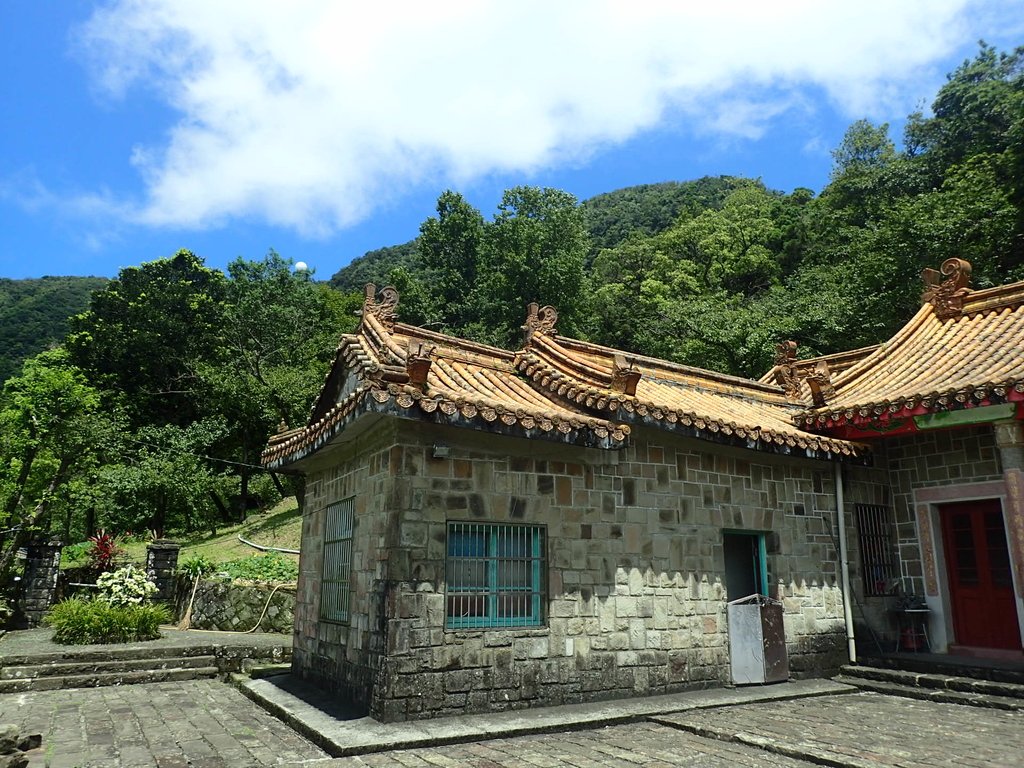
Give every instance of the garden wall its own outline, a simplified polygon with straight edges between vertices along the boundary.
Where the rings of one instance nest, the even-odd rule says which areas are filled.
[[[206,580],[201,582],[195,593],[190,622],[191,629],[247,632],[253,629],[259,621],[258,631],[291,634],[293,626],[296,586],[284,585],[276,588],[272,585],[240,585],[218,580]],[[175,598],[176,618],[181,619],[187,610],[194,582],[187,578],[179,578]]]

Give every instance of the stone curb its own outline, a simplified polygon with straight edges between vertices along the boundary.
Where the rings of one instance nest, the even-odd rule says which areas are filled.
[[[671,713],[769,701],[777,701],[857,692],[854,687],[828,680],[807,680],[767,686],[730,689],[711,689],[643,698],[609,701],[386,724],[365,717],[349,720],[336,719],[312,703],[281,688],[278,683],[290,684],[317,699],[316,689],[297,682],[286,675],[256,681],[234,673],[229,679],[244,695],[277,717],[332,756],[339,757],[414,748],[432,747],[490,739],[587,729],[647,720],[657,721],[658,716]]]

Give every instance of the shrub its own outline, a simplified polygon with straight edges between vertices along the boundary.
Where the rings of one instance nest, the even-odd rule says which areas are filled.
[[[87,541],[69,545],[63,548],[62,553],[62,563],[69,567],[73,567],[77,565],[84,565],[91,560],[90,553],[91,549],[94,545],[91,542]]]
[[[102,530],[94,536],[88,539],[91,545],[88,550],[89,566],[98,573],[105,573],[114,569],[114,560],[123,554],[123,549],[118,545],[116,537]]]
[[[200,554],[189,557],[178,565],[178,571],[190,579],[194,579],[210,573],[215,570],[215,565],[211,560]]]
[[[295,561],[288,559],[277,553],[269,553],[261,555],[257,555],[222,564],[221,570],[229,576],[238,580],[261,582],[290,583],[296,581],[298,574],[298,565]]]
[[[159,626],[171,620],[170,612],[165,605],[141,604],[116,605],[102,599],[71,598],[55,605],[47,615],[46,622],[55,629],[54,641],[63,644],[89,644],[129,642],[155,639],[160,636]]]
[[[129,565],[112,572],[105,573],[99,576],[96,583],[99,590],[99,599],[116,606],[133,605],[140,605],[148,598],[157,593],[157,588],[148,578],[145,572],[138,568]]]

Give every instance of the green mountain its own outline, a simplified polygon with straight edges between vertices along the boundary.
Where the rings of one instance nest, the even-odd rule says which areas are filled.
[[[17,280],[0,278],[0,384],[18,371],[23,360],[63,340],[68,330],[67,318],[86,309],[91,292],[107,284],[107,278],[89,277],[48,277]]]

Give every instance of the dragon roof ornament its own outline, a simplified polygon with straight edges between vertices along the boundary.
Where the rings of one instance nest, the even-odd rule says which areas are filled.
[[[374,316],[389,334],[393,332],[397,313],[397,308],[400,296],[398,291],[393,286],[386,286],[380,290],[378,295],[376,286],[372,283],[368,283],[365,287],[363,310],[363,317]]]
[[[971,264],[966,260],[958,258],[949,258],[942,263],[939,270],[927,268],[921,272],[926,287],[922,295],[922,302],[932,304],[936,318],[942,320],[958,317],[963,313],[964,299],[971,291],[968,287],[972,270]],[[946,280],[939,280],[944,276]]]
[[[541,307],[535,302],[531,302],[528,306],[527,316],[522,328],[524,332],[524,346],[529,347],[534,334],[557,336],[557,331],[555,327],[558,320],[558,313],[556,309],[549,305]]]

